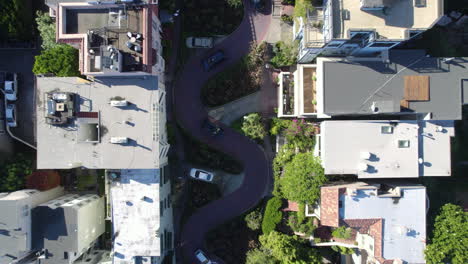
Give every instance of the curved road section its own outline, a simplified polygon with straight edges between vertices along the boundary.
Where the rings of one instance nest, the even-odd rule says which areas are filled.
[[[244,0],[244,17],[240,26],[213,50],[222,49],[228,58],[209,72],[204,72],[200,61],[214,50],[208,51],[200,56],[192,57],[186,64],[183,71],[178,77],[174,92],[175,108],[175,114],[180,125],[194,137],[203,142],[219,150],[232,156],[244,165],[245,175],[243,183],[236,191],[197,210],[188,220],[182,229],[180,244],[187,263],[199,263],[195,260],[194,253],[197,249],[203,248],[204,236],[208,231],[233,218],[243,213],[254,206],[262,199],[270,176],[269,165],[263,150],[255,143],[246,137],[221,124],[224,130],[224,135],[212,138],[206,130],[202,129],[202,123],[209,116],[200,99],[202,87],[207,80],[236,62],[242,57],[248,53],[252,41],[260,42],[265,36],[271,19],[269,7],[262,13],[256,12],[248,0]]]

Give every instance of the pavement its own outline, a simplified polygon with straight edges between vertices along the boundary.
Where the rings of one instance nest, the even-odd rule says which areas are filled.
[[[228,58],[210,72],[204,72],[199,61],[208,55],[209,50],[190,58],[181,72],[175,85],[173,100],[174,100],[174,113],[180,125],[194,137],[210,146],[231,156],[243,163],[245,170],[244,180],[239,188],[228,195],[210,203],[196,211],[187,221],[182,230],[180,242],[177,246],[181,248],[186,260],[182,263],[197,263],[194,254],[197,249],[203,248],[205,234],[212,229],[241,214],[253,207],[264,197],[266,189],[271,181],[271,172],[268,160],[263,150],[254,142],[225,125],[220,123],[224,130],[224,135],[217,137],[213,137],[203,129],[201,124],[207,117],[207,113],[202,103],[198,98],[204,83],[214,75],[224,70],[249,52],[250,42],[255,41],[259,42],[265,38],[271,19],[271,5],[266,3],[266,9],[262,13],[256,12],[249,1],[244,0],[245,13],[244,18],[238,29],[229,36],[214,49],[223,49]],[[218,257],[209,255],[215,259]]]
[[[261,112],[260,96],[260,92],[256,92],[246,96],[218,107],[212,108],[208,111],[209,116],[214,118],[219,121],[227,125],[229,125],[234,121],[242,117],[247,114],[254,112]]]

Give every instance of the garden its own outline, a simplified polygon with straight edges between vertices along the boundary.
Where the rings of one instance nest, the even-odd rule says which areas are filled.
[[[219,106],[235,100],[250,94],[260,89],[262,82],[263,67],[265,63],[267,54],[267,44],[264,42],[257,46],[252,45],[250,53],[241,59],[241,60],[224,71],[219,73],[209,80],[202,89],[201,98],[205,105],[212,107]]]

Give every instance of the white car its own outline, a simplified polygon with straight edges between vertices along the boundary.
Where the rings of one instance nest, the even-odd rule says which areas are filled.
[[[7,74],[11,76],[7,76],[5,81],[4,84],[4,90],[6,99],[10,101],[14,101],[17,100],[17,78],[16,74]]]
[[[188,37],[186,40],[186,44],[188,48],[212,48],[214,43],[214,39],[211,37]]]
[[[203,251],[199,249],[195,253],[195,255],[199,262],[203,264],[213,264],[213,262],[207,258],[207,257]]]
[[[5,116],[6,114],[6,122],[9,127],[15,127],[17,126],[16,117],[16,105],[12,104],[8,104],[6,107]]]
[[[205,171],[200,169],[192,168],[190,171],[190,176],[195,179],[205,181],[210,182],[213,180],[214,174],[210,172]]]

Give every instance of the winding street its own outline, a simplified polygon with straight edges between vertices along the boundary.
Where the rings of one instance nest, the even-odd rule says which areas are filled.
[[[206,110],[201,101],[200,96],[203,85],[210,78],[236,62],[249,52],[249,48],[252,42],[260,42],[266,35],[271,19],[271,5],[267,2],[266,7],[263,14],[256,12],[249,0],[244,0],[244,17],[239,27],[221,43],[213,49],[208,51],[201,55],[190,58],[177,80],[174,91],[174,111],[179,124],[194,137],[216,149],[228,154],[244,164],[245,175],[243,183],[236,191],[197,210],[188,220],[182,229],[180,243],[185,259],[185,263],[198,263],[195,258],[194,253],[197,249],[203,248],[204,238],[208,231],[243,213],[257,204],[265,194],[265,190],[271,177],[268,161],[262,149],[253,141],[220,123],[224,130],[224,135],[217,137],[211,137],[208,131],[202,129],[202,123],[208,116]],[[204,72],[200,60],[218,48],[225,52],[227,59],[217,66],[210,72]]]

